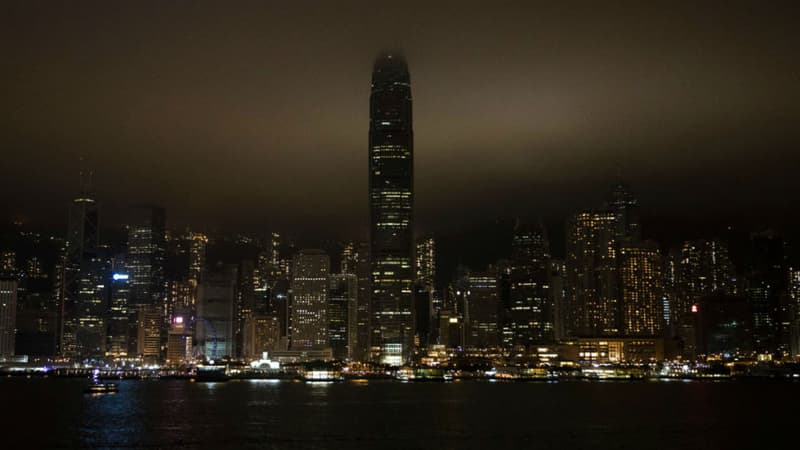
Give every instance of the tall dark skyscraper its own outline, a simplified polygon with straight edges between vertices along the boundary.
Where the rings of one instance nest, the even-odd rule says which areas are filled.
[[[394,53],[384,53],[375,61],[372,79],[370,103],[369,158],[370,247],[372,281],[372,345],[376,355],[384,362],[398,364],[410,357],[413,344],[413,305],[412,284],[414,277],[413,192],[413,156],[412,101],[407,63],[402,56]]]
[[[542,344],[551,343],[553,339],[553,310],[549,293],[549,244],[544,228],[541,224],[526,224],[517,222],[512,242],[512,253],[510,273],[510,302],[508,316],[509,320],[503,325],[511,329],[504,331],[506,335],[512,336],[511,341],[504,344],[508,345],[528,347],[533,344]]]
[[[68,228],[66,246],[66,254],[63,270],[63,282],[61,295],[61,317],[59,327],[59,347],[61,355],[70,356],[77,356],[85,353],[78,338],[85,304],[95,304],[99,296],[94,287],[103,283],[97,279],[98,274],[95,269],[99,246],[99,227],[97,202],[91,192],[91,174],[86,175],[81,171],[81,181],[80,192],[69,207]]]
[[[128,257],[127,266],[130,278],[130,302],[135,305],[162,305],[165,295],[165,256],[166,252],[165,227],[165,215],[164,210],[158,207],[138,207],[135,223],[128,229]]]

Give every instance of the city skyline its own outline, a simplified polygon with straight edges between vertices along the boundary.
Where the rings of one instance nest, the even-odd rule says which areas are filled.
[[[725,449],[779,448],[792,442],[800,373],[800,181],[799,8],[762,2],[571,2],[371,1],[38,1],[8,0],[0,10],[4,96],[0,106],[0,206],[0,398],[5,408],[2,433],[10,448],[472,448]]]
[[[790,168],[797,162],[797,92],[788,88],[797,65],[791,51],[797,42],[789,17],[778,8],[747,8],[676,5],[655,15],[642,5],[579,7],[567,12],[552,8],[512,5],[503,11],[464,5],[453,11],[443,5],[374,11],[358,3],[305,17],[301,8],[256,8],[247,15],[232,12],[210,26],[215,7],[199,4],[186,16],[179,6],[161,5],[152,12],[160,20],[148,21],[148,13],[132,5],[100,6],[87,3],[68,10],[22,5],[11,7],[6,32],[14,69],[2,76],[10,88],[4,144],[16,169],[1,181],[7,219],[21,216],[41,228],[61,225],[62,217],[52,213],[70,202],[82,163],[94,171],[94,185],[107,225],[122,225],[128,204],[153,203],[165,207],[174,226],[251,231],[266,228],[353,239],[368,233],[363,200],[365,99],[370,61],[383,47],[401,47],[415,67],[415,85],[422,98],[416,105],[417,232],[480,226],[494,218],[534,215],[553,221],[599,200],[620,175],[642,195],[646,219],[702,226],[704,222],[746,222],[792,228],[800,221],[784,191],[798,189]],[[322,18],[330,16],[343,25],[354,24],[352,33],[317,39],[325,30],[340,29]],[[455,207],[462,197],[470,197],[471,209]],[[122,59],[111,47],[134,54]],[[336,179],[336,190],[319,188]],[[747,30],[747,41],[738,38],[738,30]],[[293,184],[300,177],[314,182]]]

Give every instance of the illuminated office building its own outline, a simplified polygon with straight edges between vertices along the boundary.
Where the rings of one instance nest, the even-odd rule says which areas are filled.
[[[716,293],[730,295],[734,295],[738,293],[736,274],[728,253],[727,245],[717,239],[709,240],[699,239],[684,242],[680,249],[679,257],[676,263],[673,287],[673,301],[670,306],[671,321],[681,325],[691,319],[691,306],[698,303],[703,297]]]
[[[598,337],[620,335],[622,328],[619,304],[618,268],[617,217],[616,212],[581,212],[572,217],[568,224],[567,232],[566,275],[567,284],[565,334],[575,337]]]
[[[328,314],[330,261],[328,255],[319,250],[302,250],[293,258],[292,267],[291,290],[291,310],[290,327],[291,349],[296,350],[325,348],[329,346],[328,325]]]
[[[414,274],[413,193],[413,153],[412,104],[409,73],[405,59],[397,53],[384,53],[375,61],[372,79],[370,103],[369,158],[370,245],[372,284],[371,306],[372,322],[372,346],[378,359],[394,364],[406,360],[411,356],[414,336],[412,286]]]
[[[436,274],[436,247],[434,238],[430,237],[422,240],[416,245],[416,279],[426,285],[434,285]]]
[[[106,355],[119,357],[137,353],[135,346],[137,334],[135,326],[137,320],[136,311],[129,304],[129,277],[124,253],[112,258],[110,289],[110,300],[108,316],[106,343]]]
[[[136,354],[141,357],[147,362],[152,363],[158,362],[161,357],[162,319],[163,315],[159,305],[139,305],[137,308],[137,350]]]
[[[639,245],[622,247],[619,252],[619,263],[623,332],[627,336],[660,336],[663,329],[663,262],[659,251],[656,245],[651,242]]]

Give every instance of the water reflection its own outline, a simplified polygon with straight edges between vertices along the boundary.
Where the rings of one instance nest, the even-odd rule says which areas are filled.
[[[190,383],[183,381],[122,381],[116,395],[90,396],[83,393],[87,380],[48,379],[44,380],[0,380],[0,397],[14,407],[15,413],[4,417],[4,448],[102,447],[197,448],[280,448],[345,447],[349,449],[441,447],[446,448],[659,448],[699,449],[704,448],[776,448],[793,428],[796,416],[788,399],[800,397],[800,383],[563,383],[551,384],[462,382],[449,384],[380,382],[308,383],[261,381],[232,381],[225,383]]]

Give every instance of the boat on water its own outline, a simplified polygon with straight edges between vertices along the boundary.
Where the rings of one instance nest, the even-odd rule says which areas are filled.
[[[301,377],[305,382],[334,382],[343,380],[341,373],[337,370],[325,370],[316,369],[312,370],[309,370],[302,372]]]
[[[222,382],[230,380],[230,377],[227,373],[226,366],[206,365],[198,365],[195,372],[194,381],[199,382]]]
[[[95,382],[88,387],[85,391],[85,393],[92,394],[97,394],[114,393],[118,392],[118,388],[117,384],[111,383],[103,383]]]
[[[424,367],[418,367],[414,368],[410,367],[404,367],[398,371],[396,378],[401,381],[426,382],[440,382],[451,381],[453,380],[453,376],[451,372],[440,368]]]

